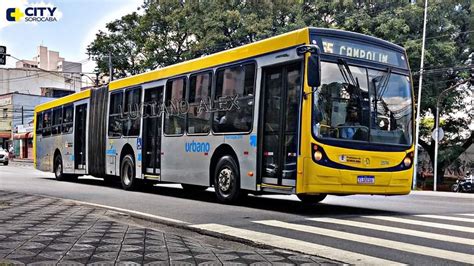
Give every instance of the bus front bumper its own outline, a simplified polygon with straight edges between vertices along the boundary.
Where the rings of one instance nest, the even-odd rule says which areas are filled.
[[[297,190],[296,194],[336,194],[340,195],[361,194],[386,195],[402,195],[409,194],[411,190],[413,171],[413,167],[406,170],[389,172],[375,171],[365,170],[367,171],[342,170],[319,165],[313,162],[311,158],[304,158],[304,168],[303,173],[298,175]],[[367,177],[371,183],[360,183],[360,177]]]

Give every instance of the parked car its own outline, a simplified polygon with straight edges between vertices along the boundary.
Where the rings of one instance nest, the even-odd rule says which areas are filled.
[[[9,159],[9,155],[8,151],[7,151],[2,148],[0,148],[0,163],[3,163],[4,165],[8,165]]]

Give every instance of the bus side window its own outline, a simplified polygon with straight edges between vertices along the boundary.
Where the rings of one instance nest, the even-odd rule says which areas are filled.
[[[52,129],[51,130],[53,135],[61,134],[62,113],[62,108],[61,107],[53,109]]]
[[[63,118],[62,131],[64,134],[68,134],[73,132],[73,105],[63,106]]]
[[[52,120],[51,115],[51,110],[46,110],[48,111],[44,111],[43,115],[43,119],[42,133],[43,136],[50,136],[51,134],[51,124]]]
[[[210,104],[211,88],[212,72],[205,73],[191,76],[190,78],[189,93],[188,97],[189,109],[187,119],[187,132],[190,134],[197,134],[208,133],[210,130],[210,112],[207,110],[206,105],[209,109]]]
[[[164,130],[165,134],[170,135],[179,135],[183,134],[185,125],[185,114],[182,109],[185,97],[185,78],[181,78],[166,82],[166,87],[165,104],[166,108],[164,124]]]
[[[108,136],[111,137],[119,137],[122,135],[123,121],[121,117],[123,110],[123,91],[119,91],[119,92],[112,93],[110,96],[109,117],[108,130]]]
[[[245,65],[234,66],[218,70],[216,76],[217,77],[216,88],[214,100],[218,109],[222,110],[214,114],[213,125],[213,132],[249,132],[252,126],[254,103],[255,64],[247,64]]]
[[[139,115],[140,110],[141,94],[141,88],[130,89],[125,91],[125,99],[124,112],[125,118],[123,124],[123,136],[138,136],[140,129],[140,122],[141,118]]]
[[[37,112],[36,121],[36,135],[42,135],[43,121],[43,112],[39,112],[38,114]]]

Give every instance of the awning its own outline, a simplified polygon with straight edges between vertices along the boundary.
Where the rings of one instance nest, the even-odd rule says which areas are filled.
[[[32,132],[29,132],[25,133],[18,133],[14,134],[14,139],[24,139],[33,138],[33,134]]]
[[[11,132],[0,132],[0,138],[10,139],[11,137]]]

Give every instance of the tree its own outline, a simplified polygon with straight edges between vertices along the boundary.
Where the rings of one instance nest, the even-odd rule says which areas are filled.
[[[338,28],[374,36],[396,43],[406,48],[411,68],[414,72],[413,83],[417,90],[423,20],[423,0],[411,5],[407,0],[381,1],[271,1],[144,1],[141,14],[133,13],[106,25],[108,32],[99,32],[96,38],[90,45],[88,50],[90,54],[98,57],[98,71],[108,72],[107,53],[112,52],[117,77],[134,74],[213,53],[307,26]],[[423,96],[421,103],[423,117],[437,116],[435,112],[437,98],[440,92],[464,78],[468,78],[473,67],[472,62],[474,44],[470,27],[472,21],[471,0],[430,0],[428,21]],[[473,142],[473,131],[467,127],[473,123],[471,116],[463,117],[453,114],[465,109],[473,104],[462,100],[467,95],[455,92],[448,95],[442,102],[443,106],[441,115],[444,119],[444,129],[447,135],[440,147],[439,166],[439,175],[442,179],[444,170]],[[429,138],[432,128],[421,127],[420,143],[428,153],[433,163],[434,157],[434,142]],[[466,88],[473,90],[470,82]]]

